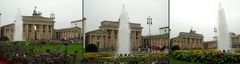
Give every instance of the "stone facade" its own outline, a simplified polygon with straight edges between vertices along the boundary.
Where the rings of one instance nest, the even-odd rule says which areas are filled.
[[[236,35],[235,33],[230,33],[232,45],[233,48],[240,48],[240,35]]]
[[[14,24],[12,22],[11,24],[5,25],[1,27],[2,32],[1,30],[2,36],[5,36],[9,38],[9,40],[13,40],[14,34]]]
[[[204,48],[203,45],[203,40],[204,36],[201,34],[199,34],[192,30],[191,29],[189,33],[185,32],[180,32],[178,36],[179,37],[172,38],[171,40],[172,46],[177,45],[179,45],[181,49],[203,49]]]
[[[117,46],[118,32],[119,22],[117,21],[102,21],[100,26],[99,29],[86,33],[86,40],[87,44],[93,44],[97,45],[100,49],[105,49],[116,50]],[[131,35],[131,47],[132,49],[137,48],[141,46],[141,42],[142,38],[141,36],[142,30],[141,24],[134,23],[130,23]]]
[[[108,44],[109,44],[107,39],[108,35],[107,36],[108,33],[99,29],[91,31],[85,34],[87,35],[86,38],[86,42],[89,44],[94,44],[100,49],[113,49],[110,47],[109,46]]]
[[[26,40],[48,40],[53,39],[54,27],[54,25],[55,21],[51,18],[39,16],[23,16],[23,39]],[[14,23],[10,24],[2,26],[2,32],[3,36],[7,36],[10,40],[13,40],[14,30]]]
[[[158,35],[144,36],[142,38],[142,43],[144,48],[151,48],[155,49],[158,48],[162,48],[163,46],[167,46],[168,44],[168,40],[169,36],[168,38],[168,33],[164,33],[166,34]]]
[[[206,48],[204,49],[217,49],[217,44],[216,40],[212,40],[214,41],[207,41],[203,43],[206,44]]]
[[[240,35],[236,35],[235,33],[230,33],[231,39],[230,43],[231,41],[232,43],[232,48],[240,48]],[[209,49],[217,49],[217,41],[215,40],[211,41],[208,41],[204,42],[206,45],[208,50]]]
[[[160,33],[160,35],[167,34],[168,34],[169,30],[169,27],[161,27],[160,29],[159,27]]]
[[[71,40],[78,41],[82,40],[82,36],[83,38],[82,33],[82,29],[78,27],[71,27],[71,28],[57,29],[55,30],[54,35],[55,39],[60,40],[66,39],[67,40]]]

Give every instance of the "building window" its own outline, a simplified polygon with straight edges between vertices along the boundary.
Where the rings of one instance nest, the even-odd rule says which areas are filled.
[[[99,38],[101,37],[97,36],[97,40],[99,40]]]
[[[100,44],[99,46],[99,41],[97,41],[97,45],[99,48]]]
[[[51,26],[48,26],[49,30],[51,29]]]
[[[43,25],[43,29],[45,29],[45,25]]]

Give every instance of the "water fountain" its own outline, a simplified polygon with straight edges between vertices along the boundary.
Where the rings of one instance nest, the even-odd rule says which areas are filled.
[[[230,35],[229,34],[227,25],[225,15],[224,9],[221,7],[221,3],[219,3],[219,6],[220,8],[218,12],[218,33],[219,31],[218,35],[219,35],[217,39],[217,46],[218,50],[222,51],[226,50],[224,51],[231,51],[232,49],[230,39]]]
[[[15,26],[14,37],[14,41],[22,41],[23,40],[22,36],[23,37],[22,33],[23,35],[23,22],[21,13],[20,9],[18,9],[17,18],[16,16]]]
[[[120,17],[119,23],[118,38],[118,43],[117,41],[118,49],[117,47],[118,50],[117,51],[118,55],[123,56],[121,55],[125,55],[125,56],[130,54],[130,32],[129,21],[127,12],[125,10],[124,4],[122,10]]]

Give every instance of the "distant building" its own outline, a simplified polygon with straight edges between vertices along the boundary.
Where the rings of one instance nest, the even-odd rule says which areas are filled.
[[[194,31],[191,29],[189,33],[187,32],[180,32],[178,36],[179,37],[177,37],[171,39],[172,46],[177,45],[179,45],[181,49],[203,49],[204,48],[203,45],[203,40],[204,36],[201,34],[196,33],[196,31]]]
[[[235,33],[230,33],[231,41],[230,41],[232,44],[232,48],[240,48],[240,35],[236,35]],[[207,41],[203,43],[207,45],[207,49],[217,49],[217,43],[216,39],[212,41]],[[213,37],[216,38],[218,37]]]
[[[205,50],[206,49],[217,49],[217,41],[215,40],[211,41],[205,41],[204,43],[206,46]]]
[[[82,28],[76,27],[72,27],[70,28],[56,29],[55,28],[54,36],[55,34],[55,39],[60,40],[66,39],[67,40],[71,40],[78,41],[82,40],[82,30],[81,32]]]
[[[168,40],[169,36],[168,38],[168,33],[164,33],[166,34],[157,35],[145,36],[142,37],[142,42],[143,46],[141,47],[146,48],[151,48],[155,50],[159,50],[159,49],[167,46],[168,44]]]
[[[102,21],[100,26],[99,29],[91,31],[86,33],[86,43],[89,44],[95,44],[99,49],[112,50],[116,50],[117,46],[118,32],[119,22],[117,21]],[[141,37],[142,29],[141,24],[134,23],[130,23],[131,35],[131,47],[132,49],[136,49],[140,47],[141,45],[142,35]]]
[[[71,23],[71,27],[67,28],[57,29],[55,29],[54,36],[55,34],[55,39],[60,40],[64,40],[62,39],[69,40],[78,41],[82,41],[83,37],[82,30],[82,20],[75,20],[77,21],[72,21]]]
[[[71,23],[71,27],[76,27],[83,28],[82,20],[75,20],[77,21],[72,21]]]
[[[44,17],[40,15],[43,13],[36,11],[36,6],[35,9],[32,14],[32,16],[22,16],[23,24],[23,40],[27,41],[42,40],[52,40],[54,39],[59,40],[64,39],[77,41],[81,41],[83,37],[82,36],[82,20],[78,20],[74,21],[71,22],[72,26],[70,28],[58,29],[55,30],[54,27],[54,22],[55,24],[54,18],[55,20],[55,14],[50,14],[50,17]],[[14,23],[10,23],[12,24],[5,25],[1,27],[1,32],[3,36],[7,36],[10,40],[11,42],[13,39],[15,30]]]
[[[169,27],[161,27],[160,29],[159,27],[160,33],[160,35],[167,34],[169,31]]]
[[[45,17],[40,16],[42,15],[36,15],[32,16],[23,16],[23,39],[27,41],[30,40],[49,40],[53,38],[54,29],[54,25],[55,21],[51,18]],[[13,23],[6,25],[2,26],[2,34],[3,36],[7,36],[10,40],[13,40],[14,30],[15,30],[14,23]]]

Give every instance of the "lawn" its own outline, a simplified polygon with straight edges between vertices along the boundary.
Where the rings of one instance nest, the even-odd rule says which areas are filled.
[[[39,52],[43,52],[47,50],[48,49],[58,50],[63,52],[63,50],[64,52],[67,47],[67,52],[70,53],[74,53],[76,50],[77,54],[78,59],[79,58],[83,56],[83,47],[82,43],[72,43],[68,45],[60,44],[45,44],[33,45],[35,49],[37,52],[38,53]]]

